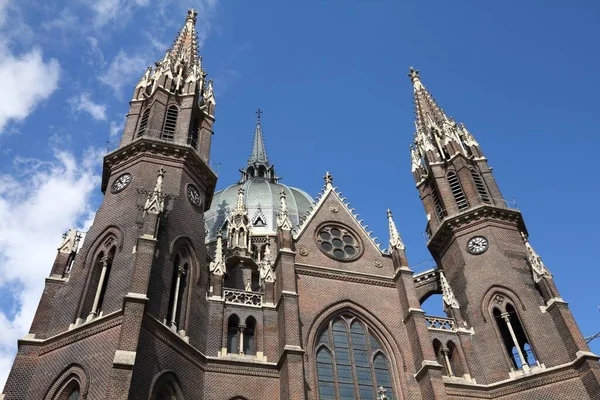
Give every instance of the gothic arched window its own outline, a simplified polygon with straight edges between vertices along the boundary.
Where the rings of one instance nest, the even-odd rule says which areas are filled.
[[[244,329],[243,336],[243,353],[247,355],[256,355],[255,341],[256,319],[250,315],[246,320],[246,325]]]
[[[378,387],[383,387],[389,400],[394,399],[389,362],[378,339],[372,333],[367,326],[355,317],[350,315],[344,315],[333,320],[319,333],[315,354],[319,396],[320,400],[331,399],[377,399]]]
[[[492,312],[497,325],[509,358],[514,369],[525,369],[529,366],[533,366],[537,365],[537,360],[531,345],[514,307],[507,302],[504,314],[495,306]]]
[[[238,339],[239,321],[239,317],[233,313],[228,319],[227,340],[227,354],[236,354],[239,352],[238,347]]]
[[[434,204],[435,210],[437,216],[440,221],[445,217],[445,211],[443,206],[439,195],[437,190],[435,186],[432,186],[432,188],[431,193]]]
[[[174,330],[183,329],[183,325],[181,313],[183,307],[185,290],[187,285],[187,277],[189,273],[189,265],[186,260],[183,260],[181,256],[177,255],[175,258],[170,295],[169,306],[167,317],[167,324]]]
[[[139,126],[138,125],[137,137],[139,137],[144,136],[147,126],[149,118],[150,112],[150,107],[149,107],[144,110],[144,111],[141,116]]]
[[[470,171],[472,175],[477,191],[482,202],[486,203],[490,203],[490,197],[487,192],[485,184],[480,174],[474,170],[471,169]]]
[[[110,236],[105,241],[104,249],[98,253],[94,260],[92,267],[90,280],[88,286],[87,294],[84,301],[84,307],[81,315],[89,320],[101,315],[103,311],[104,302],[110,276],[114,256],[117,247],[113,246],[114,237]],[[108,245],[111,248],[107,249]]]
[[[459,211],[465,210],[469,206],[465,195],[460,183],[459,179],[455,171],[449,171],[447,175],[448,182],[450,186],[451,191]]]
[[[168,140],[173,140],[178,116],[178,108],[172,104],[167,110],[165,121],[162,134],[162,138]]]
[[[77,389],[73,389],[67,398],[67,400],[79,400],[80,398],[80,393],[79,388],[75,388]]]

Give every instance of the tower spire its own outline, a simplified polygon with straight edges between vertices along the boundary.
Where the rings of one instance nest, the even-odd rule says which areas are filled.
[[[257,116],[257,121],[255,131],[253,146],[251,155],[248,161],[248,165],[252,165],[259,164],[264,165],[268,168],[269,163],[264,142],[261,125],[261,116],[262,112],[259,108],[256,112]]]
[[[387,212],[390,240],[389,238],[390,247],[390,251],[397,250],[405,250],[405,247],[402,241],[397,229],[390,209],[388,209]]]
[[[415,110],[415,124],[414,147],[411,151],[411,156],[413,168],[413,173],[418,182],[427,175],[427,165],[433,162],[440,162],[448,160],[457,154],[462,154],[466,157],[482,157],[478,144],[462,123],[458,125],[452,118],[448,117],[444,111],[437,103],[434,98],[425,87],[421,81],[418,70],[411,67],[408,75],[413,85],[413,91]]]

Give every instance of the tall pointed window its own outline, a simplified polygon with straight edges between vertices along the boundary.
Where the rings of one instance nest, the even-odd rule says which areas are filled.
[[[192,146],[196,150],[198,146],[199,132],[199,127],[200,129],[199,121],[196,117],[193,121],[191,130],[190,131],[188,137],[188,145]]]
[[[89,320],[101,315],[103,311],[104,302],[109,280],[114,255],[116,249],[113,245],[108,252],[101,251],[96,258],[92,272],[87,298],[85,302],[86,308],[89,312],[87,319]]]
[[[149,118],[150,112],[150,107],[149,107],[144,110],[144,111],[141,116],[139,126],[138,125],[137,137],[140,137],[145,135]]]
[[[489,203],[491,202],[483,180],[480,174],[474,170],[470,170],[477,190],[480,198],[484,203]]]
[[[239,321],[239,317],[233,313],[228,319],[227,342],[227,354],[238,354],[238,339]]]
[[[162,134],[162,138],[168,140],[173,140],[177,121],[178,113],[178,108],[173,105],[168,108]]]
[[[379,342],[366,325],[352,315],[344,315],[333,320],[320,332],[315,352],[319,399],[338,399],[342,400],[359,399],[376,399],[379,387],[383,387],[389,399],[394,399],[389,362]]]
[[[502,338],[506,350],[514,369],[522,369],[526,371],[532,366],[537,365],[537,360],[526,334],[514,307],[510,304],[506,304],[505,312],[501,312],[498,308],[493,308],[493,314]]]
[[[182,305],[184,301],[184,295],[186,287],[187,278],[189,267],[188,263],[182,260],[182,258],[178,255],[175,259],[172,282],[167,320],[169,326],[175,331],[183,329],[182,316]]]
[[[247,355],[256,355],[255,343],[255,339],[256,319],[251,316],[246,319],[246,322],[243,334],[243,353]]]
[[[459,211],[464,210],[468,208],[468,203],[465,195],[457,175],[455,171],[451,171],[447,173],[447,177],[450,187],[453,196]]]

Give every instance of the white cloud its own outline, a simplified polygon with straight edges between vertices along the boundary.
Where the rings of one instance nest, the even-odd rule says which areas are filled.
[[[79,222],[89,224],[93,215],[89,202],[92,191],[97,189],[100,179],[97,170],[101,160],[101,153],[97,150],[89,150],[81,159],[77,159],[72,153],[56,150],[54,159],[50,161],[43,161],[32,159],[17,159],[15,167],[20,171],[19,176],[0,175],[0,293],[6,304],[14,304],[13,309],[0,310],[0,388],[3,387],[15,354],[17,339],[23,337],[28,331],[44,286],[44,279],[50,271],[62,233],[71,227],[76,227]]]
[[[46,99],[57,89],[60,72],[60,67],[57,59],[51,59],[45,63],[40,49],[34,49],[27,53],[20,55],[13,54],[4,43],[0,42],[0,86],[4,94],[19,94],[0,96],[0,134],[10,120],[19,121],[24,120],[34,109],[38,104]]]
[[[110,131],[110,135],[111,139],[115,139],[123,129],[124,127],[125,119],[122,119],[120,123],[111,120],[109,129]]]
[[[128,20],[134,6],[139,6],[141,7],[149,5],[149,0],[94,0],[87,3],[95,14],[94,17],[94,25],[99,28],[111,22]]]
[[[117,97],[121,96],[123,87],[132,83],[137,79],[141,78],[148,64],[145,58],[139,55],[128,55],[124,50],[120,50],[119,52],[108,68],[98,79],[104,84],[110,87],[114,90]]]
[[[84,92],[77,96],[72,97],[67,101],[70,105],[72,110],[77,113],[82,112],[86,112],[90,114],[90,116],[96,120],[106,120],[106,106],[102,104],[95,103],[93,102],[89,93]]]

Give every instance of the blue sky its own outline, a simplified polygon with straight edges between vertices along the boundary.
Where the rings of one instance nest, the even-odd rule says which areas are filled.
[[[420,70],[422,80],[448,114],[465,123],[482,146],[505,198],[515,198],[524,215],[532,243],[553,274],[563,297],[569,304],[585,336],[600,331],[598,284],[600,276],[596,254],[600,214],[595,203],[599,196],[596,149],[600,147],[598,116],[600,6],[594,1],[465,2],[343,1],[265,2],[204,0],[151,2],[147,0],[36,1],[0,0],[0,153],[4,161],[0,164],[0,330],[5,333],[0,341],[0,387],[10,366],[18,338],[26,334],[62,233],[71,226],[88,227],[101,200],[99,181],[101,158],[108,142],[118,140],[133,87],[148,65],[161,58],[184,21],[186,8],[195,7],[199,12],[198,25],[205,69],[214,80],[217,102],[212,158],[220,164],[218,189],[235,182],[251,150],[256,108],[261,108],[267,151],[284,183],[301,188],[315,196],[323,184],[322,176],[329,169],[337,186],[383,244],[387,243],[386,208],[391,208],[408,250],[409,262],[419,271],[430,258],[422,235],[426,221],[410,171],[408,147],[413,133],[412,87],[406,75],[411,65]],[[591,348],[600,354],[600,338]]]

